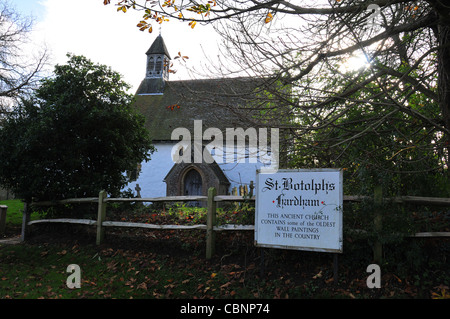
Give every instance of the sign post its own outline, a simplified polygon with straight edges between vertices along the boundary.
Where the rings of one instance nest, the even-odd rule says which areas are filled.
[[[257,170],[256,182],[255,246],[262,247],[301,250],[337,253],[342,253],[343,249],[343,175],[341,169],[299,169],[295,170],[280,170],[276,173],[263,173]]]

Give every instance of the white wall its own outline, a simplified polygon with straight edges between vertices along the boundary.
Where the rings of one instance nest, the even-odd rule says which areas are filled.
[[[150,162],[142,162],[141,171],[137,180],[128,184],[123,188],[126,189],[131,188],[136,195],[135,186],[139,183],[141,197],[162,197],[166,196],[166,184],[163,180],[175,163],[172,160],[172,149],[176,142],[172,143],[158,143],[154,145],[157,150],[152,154]],[[218,162],[219,167],[221,168],[231,184],[228,191],[231,193],[232,188],[245,184],[249,185],[251,181],[256,181],[256,170],[264,166],[261,162],[253,163],[249,163],[248,159],[242,159],[237,163],[222,163]]]
[[[129,183],[124,189],[130,188],[136,193],[135,188],[137,183],[141,189],[141,197],[162,197],[166,196],[166,184],[163,180],[174,164],[171,156],[172,144],[165,143],[163,144],[154,144],[156,151],[151,156],[151,160],[147,162],[142,163],[141,171],[137,180],[137,181]]]
[[[239,190],[239,186],[245,184],[249,185],[251,181],[256,182],[256,170],[262,166],[260,163],[238,163],[240,164],[232,163],[224,163],[219,165],[220,169],[221,168],[231,184],[229,190],[230,194],[233,187],[237,187]]]

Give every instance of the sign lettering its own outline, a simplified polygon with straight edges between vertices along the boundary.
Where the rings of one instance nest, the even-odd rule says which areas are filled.
[[[276,173],[267,173],[257,172],[256,197],[255,244],[261,247],[266,247],[330,252],[342,252],[342,205],[343,201],[342,180],[342,171],[338,169],[320,169],[316,170],[280,170]]]

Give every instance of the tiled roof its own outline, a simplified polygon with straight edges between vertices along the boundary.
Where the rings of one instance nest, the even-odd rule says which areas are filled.
[[[161,79],[144,79],[137,91],[135,104],[137,108],[146,118],[146,127],[149,131],[153,141],[170,141],[172,131],[179,127],[187,128],[193,135],[194,120],[202,120],[203,131],[211,127],[218,128],[224,132],[225,128],[249,127],[254,125],[248,121],[248,110],[240,110],[246,114],[237,112],[236,106],[245,106],[247,102],[245,98],[245,91],[249,94],[254,91],[257,81],[247,78],[224,78],[220,79],[211,79],[176,81],[169,81],[165,82]],[[153,93],[157,91],[162,85],[163,93]]]

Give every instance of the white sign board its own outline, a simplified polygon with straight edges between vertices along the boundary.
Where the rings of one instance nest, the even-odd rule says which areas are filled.
[[[255,246],[264,247],[315,251],[332,252],[342,252],[343,240],[342,220],[343,214],[343,175],[341,169],[300,169],[298,170],[280,170],[276,173],[263,173],[257,170],[256,187],[255,241]]]

